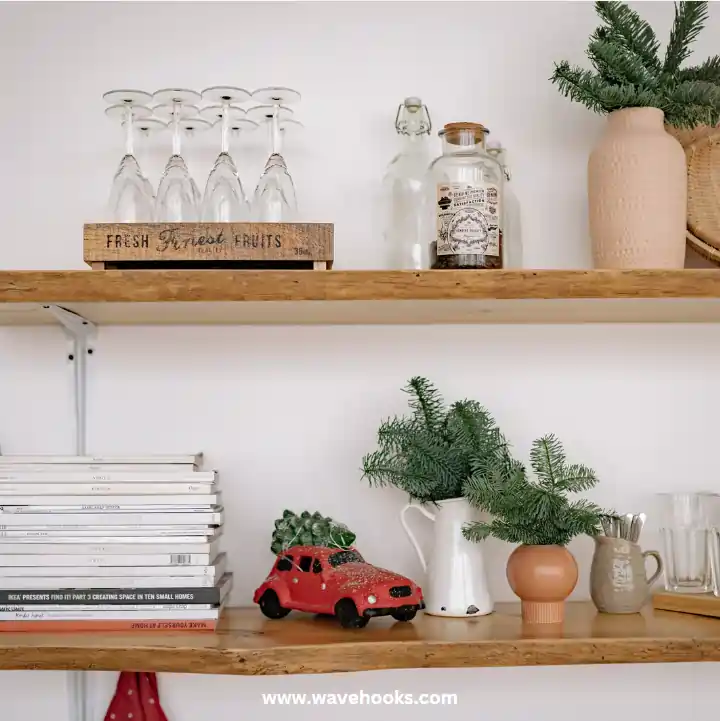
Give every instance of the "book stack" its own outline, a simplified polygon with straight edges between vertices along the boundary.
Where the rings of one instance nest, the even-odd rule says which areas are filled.
[[[232,574],[227,572],[227,557],[219,548],[224,518],[216,471],[200,471],[202,454],[186,456],[142,457],[0,456],[0,631],[153,630],[214,630],[232,585]]]

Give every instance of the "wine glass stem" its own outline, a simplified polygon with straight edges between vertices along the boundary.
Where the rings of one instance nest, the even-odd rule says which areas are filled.
[[[134,129],[133,120],[133,112],[132,108],[129,104],[125,110],[125,154],[130,156],[134,155],[134,137],[133,133]]]
[[[181,143],[179,111],[179,103],[174,102],[173,105],[172,118],[173,128],[172,149],[173,155],[180,156],[181,154]]]
[[[230,120],[227,103],[222,105],[221,130],[221,153],[226,154],[229,152],[229,128]]]
[[[271,154],[280,154],[281,150],[280,143],[280,132],[278,112],[278,106],[276,105],[273,109],[272,119],[270,124],[271,144]]]

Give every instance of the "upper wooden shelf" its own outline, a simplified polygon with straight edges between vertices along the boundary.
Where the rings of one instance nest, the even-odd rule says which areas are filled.
[[[102,324],[350,324],[519,323],[646,322],[720,322],[720,273],[716,270],[645,271],[559,271],[553,270],[493,271],[187,271],[172,270],[78,271],[0,271],[0,325],[30,325],[56,322],[40,306],[54,303],[79,313],[90,320]]]
[[[280,621],[267,621],[257,609],[230,609],[216,634],[203,632],[125,634],[121,633],[19,634],[0,633],[0,670],[127,670],[190,673],[258,675],[326,673],[409,668],[436,668],[626,663],[720,661],[720,620],[646,608],[642,614],[624,615],[598,614],[590,603],[570,603],[564,627],[522,627],[518,604],[498,604],[494,614],[476,619],[447,619],[420,614],[413,623],[395,623],[389,618],[375,619],[363,630],[342,630],[335,620],[296,613]]]

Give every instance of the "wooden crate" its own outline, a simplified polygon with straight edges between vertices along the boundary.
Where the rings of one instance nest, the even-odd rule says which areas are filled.
[[[231,268],[308,269],[324,270],[332,267],[334,243],[334,226],[330,223],[130,223],[126,224],[85,224],[84,229],[84,260],[94,269],[152,269],[175,268],[192,269]]]
[[[672,611],[697,615],[715,617],[720,617],[720,598],[711,593],[705,594],[689,594],[666,592],[658,592],[653,595],[653,607],[658,610]]]

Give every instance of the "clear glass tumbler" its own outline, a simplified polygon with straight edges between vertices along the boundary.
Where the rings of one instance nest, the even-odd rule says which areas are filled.
[[[702,493],[664,493],[658,495],[660,510],[660,528],[662,539],[666,590],[673,592],[688,593],[707,593],[713,591],[711,556],[712,515],[716,494]]]

